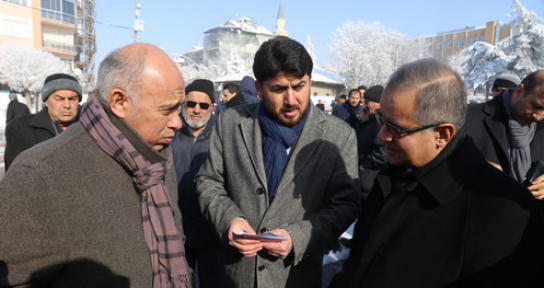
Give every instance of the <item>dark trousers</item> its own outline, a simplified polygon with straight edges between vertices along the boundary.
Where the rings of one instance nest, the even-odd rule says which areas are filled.
[[[224,287],[226,279],[224,269],[225,262],[218,245],[214,246],[210,246],[199,249],[186,249],[186,259],[189,265],[195,272],[195,288],[217,288]]]

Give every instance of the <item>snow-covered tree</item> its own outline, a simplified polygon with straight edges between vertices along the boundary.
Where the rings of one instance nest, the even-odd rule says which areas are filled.
[[[35,49],[13,46],[9,46],[0,49],[0,74],[2,78],[8,81],[10,89],[18,91],[24,92],[26,103],[29,108],[31,108],[31,97],[30,92],[36,93],[40,92],[47,76],[55,73],[66,72],[66,65],[57,57],[47,52],[34,50]],[[36,101],[36,106],[38,106],[39,101]]]
[[[305,47],[307,51],[311,57],[313,61],[314,66],[316,66],[316,61],[317,57],[315,54],[314,50],[314,46],[311,40],[309,33],[307,36],[307,40],[305,44]]]
[[[409,40],[405,35],[395,31],[387,29],[378,22],[368,24],[361,21],[358,22],[349,22],[345,23],[333,33],[332,43],[329,47],[330,51],[327,55],[329,59],[329,65],[324,68],[342,76],[347,80],[345,84],[349,87],[356,87],[363,83],[378,85],[376,84],[384,85],[392,72],[405,63],[428,56],[427,45],[424,40]]]
[[[518,0],[514,0],[511,7],[515,10],[506,17],[514,19],[507,24],[512,28],[521,30],[520,33],[506,38],[497,44],[500,49],[504,50],[507,56],[507,69],[517,74],[521,79],[525,78],[528,74],[540,69],[544,69],[544,29],[538,24],[544,21],[538,17],[536,13],[527,10]]]
[[[495,46],[484,42],[476,42],[475,44],[467,48],[461,52],[461,56],[466,58],[462,65],[463,71],[461,75],[464,79],[467,88],[473,90],[475,94],[485,94],[485,82],[490,79],[494,78],[498,74],[505,70],[507,65],[507,56],[502,50]]]

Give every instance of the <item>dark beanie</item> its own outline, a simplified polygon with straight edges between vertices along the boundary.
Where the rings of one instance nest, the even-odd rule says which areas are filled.
[[[384,88],[384,87],[380,85],[376,85],[369,88],[364,94],[364,99],[375,102],[380,103],[382,94],[383,94]]]
[[[42,90],[42,100],[44,103],[47,99],[53,92],[61,90],[69,90],[73,91],[77,93],[79,97],[79,103],[82,99],[82,89],[80,84],[75,77],[67,74],[61,73],[56,73],[58,74],[53,74],[47,77],[45,81],[44,86]]]
[[[210,98],[212,103],[215,103],[214,92],[214,85],[212,81],[204,79],[199,79],[195,80],[190,84],[186,87],[185,92],[186,96],[189,92],[196,91],[206,93]]]

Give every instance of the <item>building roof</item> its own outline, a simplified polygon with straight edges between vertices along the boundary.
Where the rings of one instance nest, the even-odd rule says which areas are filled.
[[[229,19],[228,21],[221,25],[207,29],[202,33],[211,33],[217,30],[239,29],[244,32],[264,35],[273,36],[272,32],[271,32],[264,27],[258,25],[254,23],[252,19],[246,17],[242,17],[235,20]]]

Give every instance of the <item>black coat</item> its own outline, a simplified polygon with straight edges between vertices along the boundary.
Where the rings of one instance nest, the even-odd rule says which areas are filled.
[[[359,170],[359,176],[361,183],[363,198],[366,199],[374,182],[374,178],[387,162],[385,154],[385,150],[383,142],[378,139],[378,135],[382,126],[377,121],[376,119],[372,114],[368,121],[364,122],[359,121],[356,131],[357,137],[359,164],[366,170]]]
[[[411,172],[400,173],[400,168],[388,164],[378,175],[366,205],[361,213],[355,229],[355,245],[341,272],[333,280],[331,287],[430,287],[536,287],[542,287],[544,280],[544,217],[531,193],[522,185],[487,163],[470,138],[458,134],[457,143],[450,142],[443,152],[427,165]]]
[[[472,137],[476,145],[487,160],[500,165],[503,171],[508,174],[513,176],[513,172],[510,166],[509,155],[510,132],[508,128],[509,114],[504,102],[500,95],[485,103],[469,105],[464,126],[467,135]],[[537,123],[537,130],[531,143],[531,160],[534,162],[538,160],[544,160],[544,120]]]
[[[243,94],[239,93],[227,102],[227,108],[235,107],[235,106],[247,104],[246,100],[245,99]]]
[[[189,249],[200,249],[210,245],[219,241],[214,231],[207,221],[203,217],[200,209],[196,187],[195,176],[208,157],[211,133],[215,124],[215,117],[211,117],[206,126],[195,139],[193,132],[180,114],[183,124],[182,128],[176,131],[175,136],[171,144],[178,187],[178,204],[182,214],[183,223],[183,227],[186,238],[185,246]]]
[[[44,107],[41,111],[35,114],[27,115],[19,117],[8,124],[5,131],[6,141],[6,145],[4,153],[5,161],[5,169],[7,171],[17,155],[37,144],[55,137],[58,133],[56,126],[52,121],[48,113],[47,107]],[[76,120],[77,122],[79,119],[79,112]]]
[[[14,118],[25,115],[29,115],[30,111],[27,105],[21,103],[16,99],[13,100],[9,102],[6,113],[6,124],[9,124]]]

